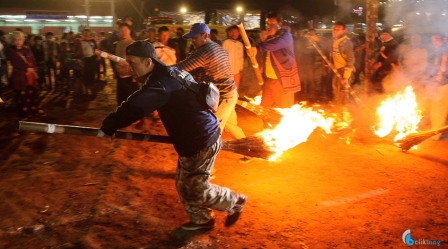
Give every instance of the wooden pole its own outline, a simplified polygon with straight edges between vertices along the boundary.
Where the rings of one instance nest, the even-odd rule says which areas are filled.
[[[255,57],[253,56],[254,57],[250,57],[251,62],[253,67],[258,81],[260,85],[264,85],[264,81],[260,71],[258,63]],[[251,47],[251,45],[248,37],[242,22],[239,22],[237,25],[240,31],[241,36],[243,41],[246,48],[246,49],[250,49]]]
[[[100,137],[110,137],[101,130],[97,128],[91,127],[75,126],[56,124],[43,123],[19,121],[19,125],[18,129],[21,131],[28,131],[53,134],[67,134]],[[229,151],[247,156],[267,159],[275,153],[263,142],[263,137],[254,135],[240,139],[223,141],[222,150]],[[171,138],[167,136],[141,133],[136,133],[121,131],[115,131],[115,138],[128,140],[132,140],[152,142],[169,144],[173,144]]]
[[[365,91],[368,95],[373,89],[372,78],[374,71],[373,66],[375,62],[374,54],[375,50],[375,40],[377,32],[376,24],[378,21],[378,0],[366,0],[366,26],[367,30],[366,35],[366,40],[367,45],[366,47],[365,62],[364,77]]]

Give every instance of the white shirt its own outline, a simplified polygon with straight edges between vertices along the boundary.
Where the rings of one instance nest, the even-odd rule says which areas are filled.
[[[231,39],[227,39],[222,42],[222,47],[226,50],[229,55],[230,60],[233,74],[237,74],[243,71],[244,62],[243,45],[244,44],[239,41]]]
[[[156,49],[155,50],[157,58],[168,66],[170,66],[176,64],[176,50],[168,46],[166,46],[160,42],[153,42],[152,44]],[[157,48],[158,47],[164,47],[162,48]]]
[[[82,40],[82,44],[83,54],[84,57],[90,57],[94,55],[94,41],[88,40]]]

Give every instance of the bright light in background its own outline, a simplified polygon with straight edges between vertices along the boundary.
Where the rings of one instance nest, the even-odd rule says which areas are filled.
[[[239,6],[236,8],[237,12],[241,12],[243,10],[242,7]]]
[[[83,15],[79,15],[74,17],[78,18],[87,18],[87,16]]]
[[[180,9],[181,13],[186,13],[187,9],[186,11],[186,8],[183,7]]]
[[[18,19],[22,18],[26,18],[26,15],[0,15],[0,18],[4,18],[11,19],[20,18]]]

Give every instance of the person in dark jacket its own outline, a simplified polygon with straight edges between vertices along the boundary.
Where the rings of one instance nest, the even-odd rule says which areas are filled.
[[[380,93],[384,93],[384,79],[393,72],[398,64],[399,55],[398,50],[399,45],[397,41],[392,38],[391,33],[391,29],[387,27],[381,31],[380,39],[382,43],[378,52],[378,56],[375,64],[374,65],[375,72],[373,76],[373,80],[372,81],[374,89],[375,90]]]
[[[31,48],[33,54],[35,58],[36,62],[37,73],[39,77],[37,78],[39,88],[42,88],[46,84],[45,71],[46,73],[45,56],[45,52],[44,50],[42,37],[38,35],[37,34],[34,38],[34,44]]]
[[[109,114],[104,120],[101,129],[104,133],[111,136],[119,129],[130,125],[134,122],[157,110],[179,156],[176,171],[176,187],[183,205],[190,220],[180,227],[185,230],[209,229],[214,227],[215,220],[212,216],[212,210],[227,211],[228,215],[226,221],[227,226],[233,225],[238,219],[246,202],[246,196],[234,192],[229,189],[209,182],[211,170],[218,152],[222,145],[218,120],[214,114],[199,103],[195,92],[183,88],[182,84],[172,75],[193,81],[192,75],[176,67],[168,67],[157,59],[154,47],[148,41],[137,41],[126,47],[126,59],[131,69],[132,76],[140,82],[144,83],[142,87],[130,96],[116,111]]]

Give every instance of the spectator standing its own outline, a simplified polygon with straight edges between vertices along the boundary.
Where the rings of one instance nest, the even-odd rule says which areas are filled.
[[[36,66],[38,77],[37,81],[38,83],[39,88],[42,89],[46,83],[45,74],[46,70],[45,55],[43,44],[43,41],[41,36],[38,35],[34,37],[34,46],[31,47],[31,49],[36,61]]]
[[[15,91],[16,95],[15,99],[19,114],[19,118],[26,120],[26,119],[30,118],[39,113],[39,97],[37,89],[37,85],[35,69],[35,59],[30,48],[24,45],[25,35],[19,31],[14,31],[12,37],[13,41],[13,45],[9,50],[9,55],[8,57],[12,66],[11,84],[11,88]]]
[[[381,32],[380,36],[381,44],[379,49],[377,58],[376,62],[374,66],[375,71],[373,76],[372,83],[375,90],[380,93],[384,93],[384,85],[389,83],[385,82],[386,77],[391,75],[395,69],[398,64],[398,44],[391,35],[392,33],[390,28],[386,27]]]
[[[88,89],[94,84],[95,80],[95,73],[97,62],[97,56],[93,53],[96,48],[96,44],[95,40],[91,37],[91,33],[90,29],[84,29],[82,32],[82,37],[77,39],[77,46],[75,54],[75,58],[80,58],[83,62],[83,81],[81,85],[77,87],[77,92],[84,94],[88,94]]]
[[[227,33],[228,39],[223,41],[222,46],[227,52],[229,54],[229,58],[231,63],[232,69],[234,75],[235,85],[238,91],[242,75],[244,63],[244,58],[243,43],[238,40],[240,35],[238,27],[235,25],[226,29]]]
[[[155,47],[158,58],[158,59],[165,63],[165,65],[170,66],[175,64],[178,60],[177,56],[179,55],[179,49],[177,44],[174,40],[170,38],[170,33],[169,28],[165,26],[162,26],[158,29],[159,41],[154,42],[151,44]]]
[[[218,30],[216,29],[211,29],[210,32],[210,40],[216,43],[221,46],[222,44],[221,40],[219,40],[218,35]]]
[[[45,61],[48,79],[48,89],[51,90],[53,89],[52,79],[54,79],[55,84],[55,88],[56,88],[58,84],[57,79],[57,61],[58,49],[58,45],[55,40],[53,32],[47,32],[45,35],[46,39],[43,43],[45,55]]]
[[[117,104],[118,106],[123,102],[134,92],[138,89],[138,84],[133,78],[128,66],[122,63],[114,63],[116,74],[117,72]],[[120,36],[121,40],[114,44],[114,54],[125,59],[126,55],[126,47],[135,41],[131,37],[131,31],[130,26],[126,23],[121,23],[119,26]]]
[[[297,69],[293,46],[293,39],[291,34],[288,30],[280,28],[283,20],[281,14],[272,11],[267,13],[266,18],[267,31],[269,35],[266,39],[255,47],[247,50],[249,56],[256,56],[261,70],[264,75],[264,81],[261,105],[268,107],[290,108],[294,103],[294,93],[300,91],[301,87]]]
[[[184,39],[183,36],[185,32],[183,28],[179,27],[176,30],[176,37],[174,40],[177,44],[179,48],[178,61],[181,61],[185,59],[186,57],[186,52],[187,40]]]

